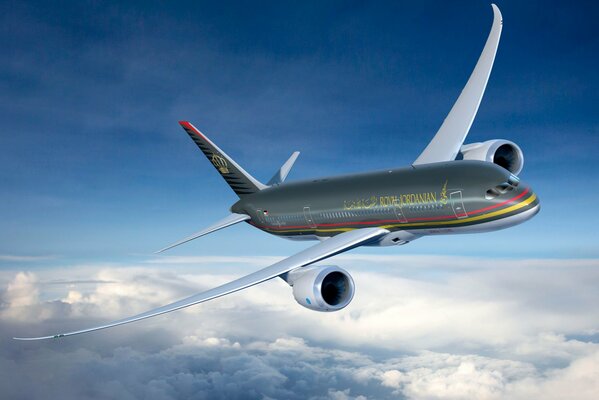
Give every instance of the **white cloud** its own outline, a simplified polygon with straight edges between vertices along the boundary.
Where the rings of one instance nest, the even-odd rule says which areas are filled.
[[[546,260],[542,261],[448,258],[445,267],[439,267],[439,257],[384,257],[356,255],[338,259],[354,276],[358,293],[349,308],[337,313],[317,313],[302,308],[293,301],[290,287],[278,279],[220,299],[148,321],[60,341],[34,344],[41,354],[26,351],[33,345],[1,341],[0,366],[23,375],[5,378],[17,382],[47,373],[25,368],[44,354],[55,364],[69,359],[56,378],[66,385],[79,378],[97,398],[111,394],[134,397],[179,398],[202,392],[204,397],[233,398],[243,392],[255,398],[397,398],[431,399],[562,398],[576,388],[576,397],[586,399],[598,391],[599,345],[594,341],[599,323],[599,292],[590,289],[598,285],[597,260]],[[7,335],[44,334],[79,328],[137,313],[228,281],[256,267],[264,259],[242,266],[242,259],[223,261],[216,273],[195,274],[192,264],[181,263],[124,267],[89,266],[25,273],[1,274],[7,283],[2,293],[2,332]],[[101,369],[104,386],[95,386],[89,374],[95,375]],[[73,279],[56,285],[57,277]],[[25,387],[31,398],[42,397]],[[57,386],[52,393],[61,398],[61,389]],[[83,392],[74,391],[72,398],[79,398]],[[473,268],[475,263],[485,264],[481,269]]]
[[[13,281],[7,286],[3,298],[5,305],[2,309],[2,316],[6,318],[30,317],[30,315],[22,314],[38,306],[39,289],[38,291],[37,280],[35,274],[24,272],[18,272]]]
[[[57,256],[49,255],[38,256],[18,255],[4,254],[0,254],[0,261],[21,262],[37,262],[47,260],[55,259]]]
[[[564,369],[552,369],[540,377],[523,379],[513,383],[507,388],[507,392],[515,399],[521,399],[540,398],[552,400],[571,398],[575,398],[581,400],[591,400],[596,399],[599,392],[599,350],[593,353],[576,359]]]

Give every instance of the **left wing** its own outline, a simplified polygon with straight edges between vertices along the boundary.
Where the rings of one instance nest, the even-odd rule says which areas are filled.
[[[263,269],[223,285],[170,304],[130,317],[99,326],[82,330],[40,337],[13,338],[17,340],[40,340],[65,337],[113,327],[152,317],[170,312],[232,293],[271,279],[297,268],[306,266],[335,255],[363,245],[380,238],[390,232],[386,229],[380,228],[364,228],[345,232],[319,243],[292,256]]]

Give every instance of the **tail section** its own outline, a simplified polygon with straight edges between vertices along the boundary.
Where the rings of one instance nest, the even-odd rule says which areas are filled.
[[[188,134],[233,190],[239,197],[254,193],[267,187],[254,178],[218,147],[190,123],[186,121],[180,121],[179,123]]]

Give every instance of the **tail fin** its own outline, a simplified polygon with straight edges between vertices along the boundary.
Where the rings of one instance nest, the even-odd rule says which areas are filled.
[[[218,147],[190,123],[186,121],[180,121],[179,123],[188,134],[233,190],[239,197],[257,192],[267,187],[254,178]]]

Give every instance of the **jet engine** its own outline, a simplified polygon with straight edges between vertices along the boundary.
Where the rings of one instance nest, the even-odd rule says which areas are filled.
[[[496,139],[483,142],[463,145],[460,149],[461,158],[465,160],[477,160],[491,162],[496,164],[506,169],[516,176],[520,173],[524,164],[524,158],[523,153],[518,145],[510,141],[500,139]]]
[[[328,312],[337,311],[347,306],[351,301],[354,295],[355,289],[354,283],[352,278],[346,270],[336,266],[314,266],[299,268],[291,271],[283,277],[292,288],[295,300],[301,305],[312,310],[324,312]]]

